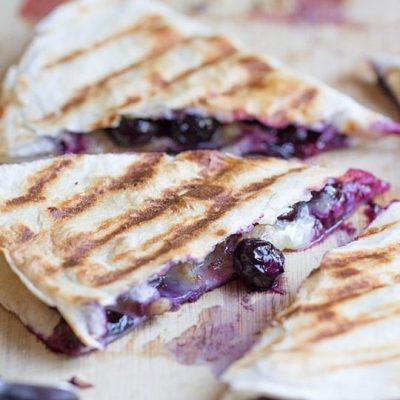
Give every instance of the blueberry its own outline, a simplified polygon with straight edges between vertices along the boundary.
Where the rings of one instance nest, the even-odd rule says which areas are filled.
[[[186,115],[180,118],[177,118],[171,121],[171,137],[180,144],[188,146],[192,146],[202,142],[208,142],[212,137],[219,127],[220,125],[218,121],[212,118],[193,115]]]
[[[131,147],[129,146],[144,144],[151,140],[152,137],[162,134],[164,130],[164,126],[165,122],[162,120],[140,119],[123,119],[118,127],[109,129],[108,131],[115,143],[125,147]]]
[[[272,287],[277,277],[284,272],[284,268],[285,258],[281,251],[276,248],[269,242],[257,239],[243,239],[237,246],[234,252],[233,261],[233,265],[236,272],[245,283],[253,288],[268,289]]]
[[[311,141],[311,139],[314,135],[311,134],[311,131],[301,127],[298,127],[291,125],[284,128],[283,127],[280,133],[279,132],[279,137],[280,141],[285,142],[303,143],[307,143]]]

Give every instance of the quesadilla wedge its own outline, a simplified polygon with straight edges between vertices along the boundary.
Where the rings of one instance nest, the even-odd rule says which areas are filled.
[[[378,78],[378,81],[387,94],[391,97],[400,110],[400,56],[393,56],[391,57],[383,57],[376,60],[372,63],[373,67]]]
[[[391,400],[399,398],[400,388],[399,376],[400,372],[400,307],[399,257],[400,231],[400,202],[396,202],[383,211],[364,233],[355,241],[341,248],[335,249],[326,254],[320,267],[311,274],[303,284],[293,305],[278,316],[276,320],[264,333],[259,343],[243,358],[230,367],[222,378],[230,386],[224,400],[275,398],[311,400]]]
[[[294,157],[305,158],[328,150],[345,146],[358,138],[377,137],[386,133],[400,133],[400,125],[387,118],[366,109],[351,99],[319,82],[291,71],[272,59],[248,51],[240,44],[171,10],[167,6],[148,0],[75,0],[61,6],[38,25],[35,36],[18,65],[11,67],[5,79],[0,100],[0,153],[3,157],[34,156],[49,154],[116,151],[121,150],[178,152],[189,149],[219,149],[239,155],[260,154],[289,158]]]
[[[160,153],[86,155],[72,155],[20,164],[0,165],[2,180],[0,191],[0,245],[9,266],[1,265],[0,303],[15,314],[54,351],[76,354],[100,348],[154,315],[174,309],[184,302],[195,300],[204,293],[233,279],[232,254],[239,240],[261,239],[280,249],[298,250],[308,247],[328,234],[361,204],[387,189],[388,185],[366,172],[357,170],[335,171],[271,158],[245,159],[210,151],[182,152],[176,158]]]

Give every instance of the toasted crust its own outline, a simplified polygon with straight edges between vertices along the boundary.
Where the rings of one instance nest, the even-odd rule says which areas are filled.
[[[71,156],[16,165],[2,165],[0,169],[4,184],[0,191],[0,243],[9,264],[30,290],[48,305],[57,307],[70,324],[80,326],[71,315],[77,310],[90,304],[113,305],[117,297],[134,286],[143,283],[177,263],[205,258],[217,245],[231,235],[245,230],[256,222],[270,224],[290,206],[299,201],[310,198],[310,189],[322,187],[327,178],[341,175],[344,171],[335,171],[272,159],[243,159],[208,151],[183,153],[175,158],[159,153]]]
[[[131,0],[75,0],[59,8],[39,25],[34,39],[18,65],[11,68],[4,83],[0,106],[1,154],[14,156],[32,154],[51,149],[51,139],[66,130],[82,133],[117,125],[122,117],[166,117],[174,110],[186,109],[214,116],[225,122],[242,118],[255,119],[276,126],[290,123],[309,126],[332,124],[347,135],[374,135],[387,131],[399,131],[400,127],[388,119],[365,109],[347,97],[322,84],[281,67],[277,62],[257,54],[250,54],[239,44],[208,29],[156,2]],[[73,22],[75,28],[71,34],[70,26]]]
[[[399,305],[400,291],[399,269],[400,261],[400,203],[393,203],[358,240],[344,247],[328,252],[319,268],[313,272],[303,285],[294,304],[280,315],[272,326],[266,330],[259,344],[247,355],[227,371],[223,380],[229,383],[232,390],[227,398],[248,399],[264,395],[268,397],[314,399],[395,399],[399,392],[400,350],[398,340],[400,329],[400,309]]]

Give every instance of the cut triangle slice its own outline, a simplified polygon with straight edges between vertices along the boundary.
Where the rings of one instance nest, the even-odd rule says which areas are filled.
[[[73,155],[28,163],[0,166],[3,184],[0,191],[0,245],[10,268],[1,264],[0,302],[14,313],[54,351],[77,354],[103,346],[152,316],[175,308],[233,279],[232,255],[238,243],[245,238],[251,241],[257,239],[270,243],[279,250],[297,250],[306,248],[325,237],[360,205],[387,189],[388,185],[366,172],[355,170],[333,170],[270,158],[246,159],[211,151],[182,152],[176,158],[160,153],[86,155]]]
[[[4,82],[0,103],[0,154],[4,157],[33,156],[48,154],[117,151],[129,148],[138,151],[168,151],[176,153],[188,149],[219,149],[239,155],[260,154],[289,158],[293,157],[304,158],[329,150],[349,145],[358,138],[375,138],[387,133],[400,133],[400,125],[388,118],[366,109],[345,95],[313,79],[292,71],[271,58],[251,52],[231,38],[215,33],[213,29],[205,27],[161,4],[148,0],[76,0],[61,6],[38,25],[35,36],[17,66],[11,67]]]
[[[320,267],[311,274],[303,284],[293,305],[279,315],[264,333],[256,347],[227,370],[223,378],[230,388],[223,400],[251,400],[261,398],[274,398],[317,400],[354,400],[396,399],[400,391],[400,347],[398,339],[400,335],[400,285],[399,278],[400,260],[399,256],[400,234],[400,202],[396,202],[383,212],[357,240],[341,248],[332,250],[326,254]]]

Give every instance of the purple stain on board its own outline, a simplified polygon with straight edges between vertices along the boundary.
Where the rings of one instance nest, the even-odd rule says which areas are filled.
[[[202,311],[199,315],[197,323],[186,330],[179,336],[164,344],[167,351],[173,354],[178,362],[185,365],[209,365],[212,371],[216,376],[220,376],[231,364],[239,358],[253,346],[270,320],[268,317],[275,308],[278,299],[282,299],[281,295],[273,291],[263,292],[250,292],[237,282],[240,293],[236,295],[237,302],[228,309],[222,306],[213,306]],[[230,289],[235,289],[235,285],[231,285]]]

